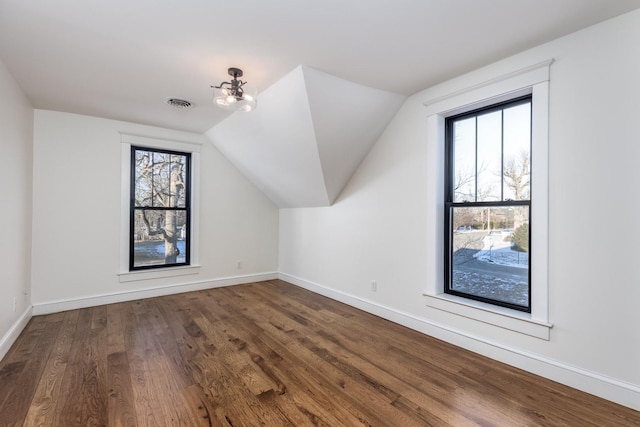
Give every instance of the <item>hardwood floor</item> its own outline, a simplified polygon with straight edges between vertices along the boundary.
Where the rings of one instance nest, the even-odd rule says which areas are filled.
[[[640,413],[508,366],[458,348],[281,281],[270,281],[90,308],[34,317],[0,365],[0,426],[292,426],[640,426]]]

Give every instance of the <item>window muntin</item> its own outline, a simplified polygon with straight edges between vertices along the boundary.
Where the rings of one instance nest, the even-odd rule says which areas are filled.
[[[512,100],[451,117],[446,119],[445,248],[445,293],[451,294],[531,313],[530,249],[529,244],[530,215],[531,95]]]
[[[129,270],[135,270],[190,265],[190,227],[191,213],[190,204],[191,186],[190,182],[191,154],[180,152],[131,146],[131,177]]]

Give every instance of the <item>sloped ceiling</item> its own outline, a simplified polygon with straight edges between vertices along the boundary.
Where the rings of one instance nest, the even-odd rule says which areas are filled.
[[[407,96],[446,80],[585,27],[640,7],[639,0],[330,0],[315,1],[271,0],[182,0],[176,1],[137,0],[0,0],[0,59],[7,67],[35,108],[68,112],[202,133],[228,117],[230,112],[215,107],[211,101],[211,86],[228,79],[227,67],[240,67],[244,72],[244,78],[261,93],[298,65],[304,64],[350,81]],[[163,102],[167,96],[191,101],[194,107],[187,110],[170,107]]]
[[[404,96],[356,84],[305,66],[299,66],[259,95],[257,109],[250,113],[235,113],[208,130],[205,135],[224,155],[280,208],[328,206],[332,204],[405,99]]]
[[[207,0],[158,1],[154,0],[52,0],[46,1],[0,0],[0,58],[35,108],[68,112],[207,134],[215,145],[280,207],[326,206],[332,203],[403,99],[385,90],[407,96],[431,86],[574,31],[640,7],[639,0],[325,0],[321,1]],[[227,67],[243,68],[243,79],[259,90],[258,109],[249,115],[232,114],[211,104],[212,86],[228,79]],[[176,109],[163,102],[171,97],[191,101],[193,109]],[[300,63],[316,68],[300,67],[286,75]]]

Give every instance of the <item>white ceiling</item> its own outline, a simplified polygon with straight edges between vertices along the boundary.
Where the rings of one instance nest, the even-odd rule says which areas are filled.
[[[206,134],[210,141],[250,180],[279,207],[314,207],[331,205],[404,101],[404,96],[356,84],[301,65],[289,73],[262,93],[257,109],[249,114],[234,114],[210,129]]]
[[[0,0],[0,57],[35,107],[202,133],[279,207],[328,206],[333,202],[403,101],[404,97],[461,74],[577,30],[640,7],[639,0],[226,0]],[[228,80],[227,67],[243,68],[243,79],[258,88],[258,110],[248,114],[230,114],[211,105],[212,85]],[[169,96],[191,101],[195,108],[179,110],[163,103]]]
[[[231,66],[243,68],[246,81],[263,91],[300,64],[364,85],[404,95],[409,95],[442,81],[536,45],[639,7],[637,0],[199,0],[0,0],[0,57],[36,108],[56,110],[205,133],[229,114],[210,105],[211,85],[227,79],[226,69]],[[163,104],[165,97],[178,97],[194,102],[195,109],[179,110]]]

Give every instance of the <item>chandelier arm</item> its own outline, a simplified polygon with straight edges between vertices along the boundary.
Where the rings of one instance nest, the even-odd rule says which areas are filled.
[[[214,92],[214,103],[224,109],[232,111],[242,111],[246,112],[251,111],[256,108],[256,103],[255,94],[253,94],[251,89],[246,97],[243,87],[249,82],[239,79],[243,74],[242,70],[237,68],[228,68],[228,74],[232,77],[231,81],[225,81],[216,86],[210,86],[213,88],[218,89],[220,93]]]
[[[227,81],[220,83],[220,85],[218,86],[212,86],[210,87],[220,89],[224,87],[224,85],[234,86],[233,85],[233,84],[229,82],[225,82]]]

